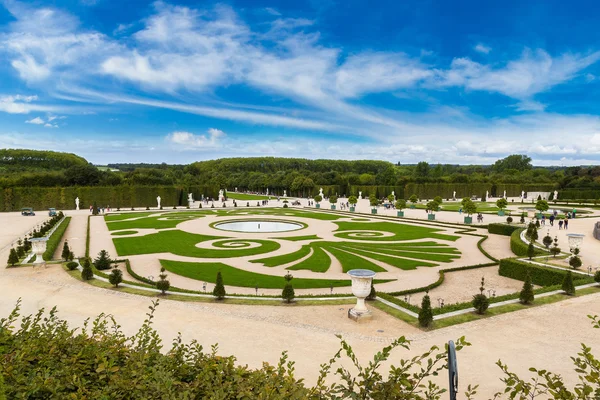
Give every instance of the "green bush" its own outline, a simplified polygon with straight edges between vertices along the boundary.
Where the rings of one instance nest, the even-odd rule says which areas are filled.
[[[562,284],[562,290],[568,295],[575,295],[576,290],[574,285],[573,278],[571,271],[567,271],[567,272],[564,277]]]
[[[511,235],[510,242],[510,246],[513,253],[517,256],[523,257],[528,256],[528,245],[521,240],[520,235],[521,231],[525,229],[520,228],[514,231]],[[534,256],[545,254],[547,253],[537,248],[535,248]]]
[[[216,300],[221,300],[225,298],[226,294],[226,292],[221,272],[219,271],[217,274],[215,287],[214,287],[213,291],[213,295],[218,299]]]
[[[549,268],[513,259],[504,259],[500,261],[499,272],[498,270],[499,275],[518,280],[525,281],[528,273],[530,274],[532,283],[539,286],[549,286],[562,284],[567,271],[553,268]],[[576,274],[572,277],[575,281],[584,280],[587,276],[580,274]]]
[[[523,304],[529,304],[533,302],[534,300],[534,294],[533,287],[530,274],[527,272],[523,287],[520,293],[519,298],[520,302]]]
[[[94,260],[94,266],[99,270],[106,270],[110,269],[112,262],[106,250],[102,250],[98,253],[98,257]]]
[[[68,269],[72,271],[76,269],[77,269],[78,265],[78,263],[76,262],[68,262],[66,265]]]
[[[43,259],[46,261],[50,261],[53,257],[56,250],[70,222],[71,217],[65,217],[65,219],[58,227],[50,237],[47,242],[46,250],[43,254]]]
[[[287,303],[291,303],[293,300],[295,296],[295,294],[291,281],[294,277],[288,272],[284,277],[286,283],[283,289],[282,293],[282,297]]]
[[[427,293],[422,300],[421,309],[418,316],[419,325],[422,327],[429,327],[433,321],[433,315],[430,298]]]
[[[507,236],[511,236],[513,232],[522,228],[518,226],[501,223],[491,223],[489,224],[488,225],[488,232],[494,234],[504,235]]]
[[[594,275],[594,280],[595,282],[600,283],[600,270],[597,270]]]

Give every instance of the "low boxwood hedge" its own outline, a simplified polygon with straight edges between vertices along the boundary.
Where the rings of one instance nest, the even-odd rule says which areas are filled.
[[[517,225],[513,225],[502,223],[492,223],[488,224],[488,231],[489,233],[502,235],[509,236],[516,230],[520,229],[523,227]]]
[[[528,244],[521,240],[520,235],[524,228],[519,228],[512,232],[510,239],[510,246],[512,251],[516,256],[523,257],[527,257]],[[548,253],[536,247],[534,256],[549,254]]]
[[[504,259],[500,261],[499,271],[499,275],[518,280],[525,281],[527,273],[528,271],[534,284],[540,286],[550,286],[563,284],[562,283],[567,271],[558,269],[545,267],[529,263],[515,259]],[[593,281],[593,279],[582,274],[577,274],[573,274],[573,279],[576,285],[584,283],[583,280],[588,280]]]
[[[56,250],[70,222],[71,217],[65,217],[65,219],[56,229],[47,241],[46,250],[43,254],[43,259],[46,261],[50,261],[53,257]]]

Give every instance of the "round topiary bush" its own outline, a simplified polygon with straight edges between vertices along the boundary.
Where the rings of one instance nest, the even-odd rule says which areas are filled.
[[[506,220],[508,224],[512,223],[513,222],[513,218],[509,216]]]
[[[594,278],[595,282],[599,283],[600,285],[600,270],[596,270],[595,275],[594,273]]]
[[[68,269],[72,271],[76,269],[77,269],[78,265],[78,263],[73,261],[66,264],[66,265]]]

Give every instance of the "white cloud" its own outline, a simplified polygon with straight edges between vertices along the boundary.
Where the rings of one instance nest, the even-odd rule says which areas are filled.
[[[37,96],[7,95],[9,96],[0,96],[0,111],[12,114],[26,114],[32,111],[38,110],[44,107],[38,107],[30,103],[37,100]]]
[[[58,125],[56,124],[46,123],[45,122],[44,127],[49,128],[58,128]]]
[[[45,123],[45,121],[39,117],[36,117],[30,120],[24,121],[27,123],[32,124],[41,125]]]
[[[475,51],[485,54],[488,54],[492,50],[491,47],[485,45],[481,43],[478,43],[474,48]]]
[[[172,132],[171,134],[167,135],[167,141],[177,145],[185,146],[186,149],[214,149],[220,145],[219,140],[225,136],[224,132],[218,129],[212,128],[207,130],[207,135],[196,135],[189,132],[181,131]]]
[[[264,10],[266,12],[271,15],[278,16],[282,15],[281,14],[280,12],[273,8],[269,7],[265,7]]]

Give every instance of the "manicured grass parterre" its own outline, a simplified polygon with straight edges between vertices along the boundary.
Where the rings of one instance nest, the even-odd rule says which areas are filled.
[[[134,212],[119,214],[113,214],[111,213],[104,216],[106,222],[114,221],[118,221],[136,218],[140,218],[161,213],[161,211],[156,210],[158,211],[150,212]]]
[[[267,289],[283,289],[285,282],[283,276],[277,276],[254,273],[238,269],[222,263],[191,263],[166,260],[160,260],[161,264],[166,270],[178,275],[184,276],[192,279],[214,283],[216,280],[217,271],[221,271],[225,285],[243,287],[257,287]],[[293,278],[292,283],[294,288],[298,289],[319,288],[340,287],[351,286],[350,280],[307,279],[299,278]],[[385,280],[380,280],[375,283],[389,282]]]
[[[307,235],[305,236],[283,237],[278,239],[290,241],[298,241],[313,240],[317,240],[322,239],[316,235]]]
[[[127,230],[123,231],[120,231],[114,232],[110,235],[115,236],[121,236],[130,235],[138,233],[138,231],[136,230]]]
[[[369,260],[371,259],[385,263],[391,266],[406,270],[413,269],[422,266],[428,267],[438,265],[429,261],[440,263],[448,263],[460,257],[460,253],[455,248],[434,242],[392,243],[384,245],[377,243],[364,243],[317,241],[306,245],[296,252],[278,256],[252,260],[253,263],[262,263],[266,266],[273,267],[288,264],[298,260],[299,262],[288,267],[291,270],[310,270],[314,272],[325,272],[330,268],[331,260],[327,253],[335,257],[341,264],[344,272],[356,268],[368,269],[377,272],[383,272],[387,270]],[[309,257],[301,261],[300,260],[310,254]]]
[[[269,196],[261,195],[250,194],[240,193],[231,193],[227,192],[227,198],[230,199],[249,201],[255,201],[268,200]],[[270,197],[273,201],[277,202],[276,197],[271,196]]]
[[[356,222],[334,222],[340,227],[336,232],[335,236],[346,239],[376,241],[390,241],[411,240],[427,238],[456,241],[459,237],[458,236],[436,233],[442,231],[439,229],[422,226],[388,222],[368,222],[364,223]],[[394,235],[374,234],[373,236],[369,235],[369,231],[384,232],[392,233]]]
[[[223,258],[247,256],[272,252],[280,248],[280,244],[274,241],[254,239],[249,240],[229,239],[224,237],[194,234],[177,230],[170,230],[142,236],[119,238],[113,239],[118,256],[125,256],[142,254],[169,253],[185,256],[203,258]],[[214,248],[200,248],[195,246],[199,243],[218,239],[222,239],[214,243]],[[244,244],[249,242],[254,243],[259,243],[258,247],[249,248]],[[236,247],[237,244],[244,247]]]
[[[151,217],[143,217],[138,219],[117,221],[113,222],[107,222],[107,226],[110,231],[129,229],[165,229],[174,228],[182,222],[193,219],[203,217],[204,215],[199,213],[193,216],[185,215],[178,213],[172,213],[163,215]]]

